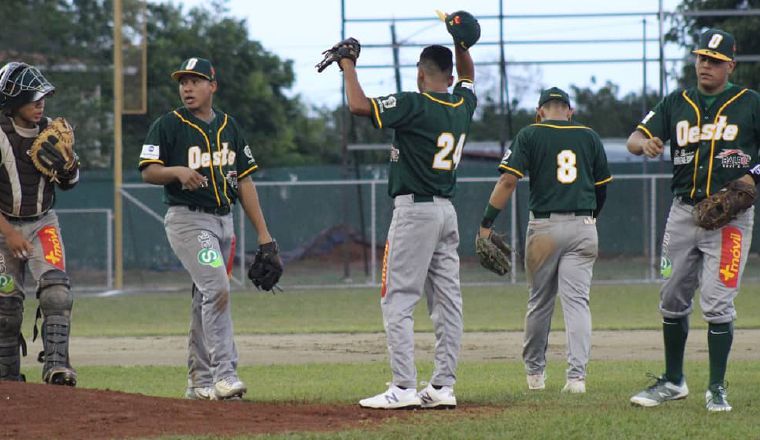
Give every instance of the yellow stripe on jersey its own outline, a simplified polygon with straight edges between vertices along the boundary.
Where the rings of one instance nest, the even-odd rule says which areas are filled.
[[[517,170],[506,165],[500,164],[499,167],[501,169],[507,170],[508,171],[520,177],[520,178],[524,177],[524,174]]]
[[[374,114],[378,127],[378,128],[382,128],[382,121],[380,117],[378,106],[374,99],[370,98],[369,99],[372,104],[373,109],[374,111],[373,115]]]
[[[255,164],[243,172],[238,176],[238,179],[240,179],[249,175],[250,174],[258,168],[258,165]]]
[[[531,126],[543,127],[559,129],[591,129],[588,127],[580,125],[566,126],[562,126],[550,124],[538,123],[533,123],[535,124],[531,124]]]
[[[711,143],[709,161],[707,180],[706,192],[706,196],[710,196],[711,175],[713,166],[713,160],[715,144],[716,140],[714,135]],[[745,93],[748,89],[744,88],[720,107],[715,116],[713,124],[718,125],[718,119],[725,108]]]
[[[422,93],[422,95],[437,103],[456,108],[457,107],[461,105],[464,101],[464,98],[460,98],[460,99],[457,103],[452,103],[438,99],[434,97],[427,93]]]
[[[163,165],[164,165],[164,162],[162,160],[154,159],[147,159],[139,162],[138,167],[140,167],[145,164],[156,163]]]
[[[229,206],[231,202],[227,194],[227,179],[226,179],[221,165],[223,161],[221,158],[221,134],[223,130],[226,126],[228,122],[228,116],[225,112],[224,117],[224,121],[219,129],[218,129],[216,138],[217,142],[217,149],[220,154],[219,171],[224,183],[223,188],[223,192]],[[213,159],[211,166],[213,169]],[[234,163],[230,165],[234,167]]]
[[[642,124],[638,124],[636,128],[640,130],[650,139],[654,138],[654,137],[650,131],[643,125]]]
[[[202,129],[196,125],[184,118],[183,118],[176,110],[172,112],[183,122],[194,128],[200,132],[203,136],[206,142],[207,149],[210,156],[213,159],[210,146],[210,140]],[[217,206],[221,206],[221,200],[218,193],[218,189],[215,182],[214,172],[213,165],[209,168],[210,171],[212,182],[217,203]]]
[[[699,149],[698,147],[695,153],[694,168],[692,182],[692,189],[690,193],[690,198],[694,199],[696,188],[696,182],[698,166],[699,158]],[[687,95],[685,89],[682,93],[682,97],[689,103],[696,113],[697,125],[700,129],[701,133],[701,114],[699,108]]]
[[[600,186],[608,183],[613,180],[613,177],[611,176],[607,178],[595,183],[595,186]]]

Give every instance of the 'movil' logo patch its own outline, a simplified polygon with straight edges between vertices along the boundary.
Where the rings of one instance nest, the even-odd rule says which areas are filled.
[[[60,234],[56,227],[50,225],[42,228],[38,233],[38,237],[40,241],[42,249],[43,257],[48,263],[62,271],[65,271],[65,264],[63,252],[63,248],[61,242]]]
[[[215,268],[223,266],[222,260],[220,252],[219,252],[212,248],[203,248],[198,252],[197,257],[199,264],[210,266]]]
[[[719,279],[726,287],[733,288],[737,288],[742,254],[742,241],[743,237],[741,231],[737,228],[732,226],[728,226],[723,228],[721,232],[722,236],[721,247],[721,257],[719,269]]]

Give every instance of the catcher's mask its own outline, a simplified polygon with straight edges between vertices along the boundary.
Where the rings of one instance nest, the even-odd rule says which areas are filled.
[[[22,62],[11,62],[0,68],[0,108],[11,110],[15,109],[25,104],[38,101],[44,97],[54,93],[55,88],[42,74],[37,68]]]

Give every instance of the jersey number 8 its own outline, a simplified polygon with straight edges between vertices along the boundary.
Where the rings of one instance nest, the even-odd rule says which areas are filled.
[[[437,140],[437,147],[441,149],[438,153],[435,154],[432,167],[435,169],[448,171],[457,168],[459,162],[460,162],[465,141],[466,135],[462,134],[459,138],[458,142],[456,142],[453,133],[445,132],[440,134]],[[453,149],[453,156],[449,158],[452,152]]]
[[[572,150],[562,150],[557,156],[557,179],[560,183],[567,184],[573,183],[577,179],[576,156]]]

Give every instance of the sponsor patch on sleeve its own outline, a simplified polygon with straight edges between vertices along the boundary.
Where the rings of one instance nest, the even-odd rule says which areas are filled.
[[[144,144],[141,151],[140,158],[150,160],[155,160],[159,159],[160,153],[160,149],[158,145]]]

